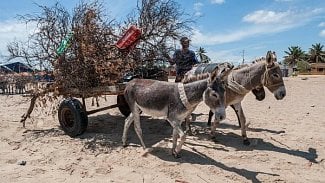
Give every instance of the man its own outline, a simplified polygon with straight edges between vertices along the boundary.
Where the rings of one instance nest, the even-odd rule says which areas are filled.
[[[190,40],[186,37],[182,37],[180,40],[180,43],[182,47],[181,49],[177,49],[174,54],[172,59],[171,57],[169,60],[169,61],[172,65],[175,64],[176,64],[176,77],[175,82],[181,82],[186,72],[187,72],[192,69],[193,65],[197,64],[199,63],[194,52],[195,51],[190,50],[189,47]]]

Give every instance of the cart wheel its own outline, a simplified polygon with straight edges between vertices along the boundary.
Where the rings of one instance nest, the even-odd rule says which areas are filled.
[[[129,116],[129,115],[131,112],[129,107],[125,99],[124,95],[117,95],[117,102],[119,110],[125,117]]]
[[[60,125],[64,132],[70,136],[70,137],[74,137],[78,135],[81,135],[86,130],[88,123],[88,119],[87,114],[81,103],[77,99],[69,98],[68,99],[64,99],[61,103],[59,107],[58,113],[58,117]]]

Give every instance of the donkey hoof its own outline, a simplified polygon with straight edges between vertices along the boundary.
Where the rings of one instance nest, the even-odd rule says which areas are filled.
[[[213,142],[218,142],[218,138],[214,135],[210,137]]]
[[[245,146],[249,146],[250,145],[250,141],[248,139],[244,139],[243,142],[243,143]]]
[[[193,136],[193,135],[192,131],[189,130],[189,131],[184,132],[187,133],[185,134],[189,136]]]
[[[177,159],[181,158],[182,157],[178,154],[174,154],[174,158]]]
[[[179,155],[180,154],[175,151],[173,151],[172,154],[173,155],[175,159],[181,158],[181,156]]]
[[[129,145],[125,143],[123,143],[122,147],[123,145],[123,148],[125,148]]]

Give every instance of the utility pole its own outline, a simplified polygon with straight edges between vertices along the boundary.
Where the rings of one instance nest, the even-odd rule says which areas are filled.
[[[244,64],[245,60],[245,50],[242,50],[242,66]]]

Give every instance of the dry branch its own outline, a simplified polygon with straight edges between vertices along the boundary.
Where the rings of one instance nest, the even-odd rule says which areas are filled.
[[[47,94],[51,92],[54,92],[54,86],[47,88],[46,89],[35,92],[34,92],[32,97],[31,100],[28,110],[21,116],[21,121],[19,122],[23,123],[23,127],[25,127],[25,122],[27,118],[30,118],[30,114],[31,114],[33,110],[35,105],[38,98]]]

